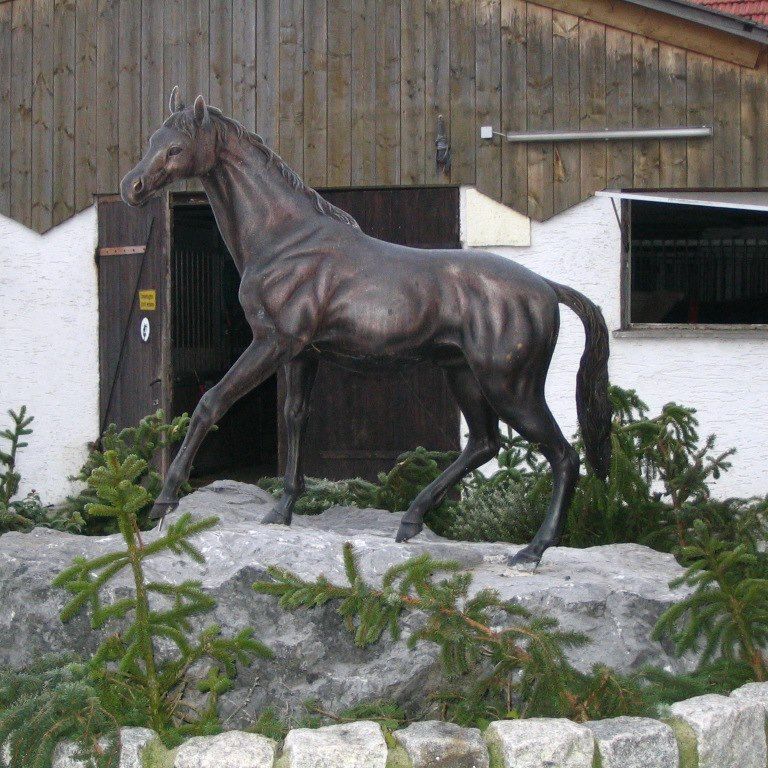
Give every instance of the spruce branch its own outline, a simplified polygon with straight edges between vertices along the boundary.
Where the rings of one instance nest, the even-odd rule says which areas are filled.
[[[425,617],[420,627],[407,639],[410,648],[423,641],[437,644],[444,676],[456,686],[436,694],[444,715],[460,721],[475,722],[487,717],[506,716],[515,702],[522,702],[525,713],[552,712],[585,720],[601,710],[594,694],[594,675],[581,675],[569,665],[564,650],[587,642],[580,634],[558,630],[556,620],[533,616],[521,606],[507,603],[493,590],[482,590],[471,596],[471,576],[461,571],[456,562],[436,560],[426,553],[392,567],[383,575],[381,588],[365,583],[352,545],[347,542],[342,552],[348,586],[336,585],[323,576],[309,583],[284,568],[268,568],[270,580],[257,581],[253,586],[258,593],[276,597],[286,610],[311,609],[333,602],[358,647],[373,645],[388,630],[393,639],[400,636],[400,620],[406,612],[417,612]],[[612,673],[606,681],[618,690],[637,689],[635,681],[622,679]],[[633,700],[633,711],[647,711],[648,704],[638,693]]]
[[[737,543],[720,539],[703,520],[695,520],[692,530],[692,542],[681,550],[681,556],[689,565],[684,574],[670,583],[674,587],[683,584],[693,587],[693,592],[686,598],[670,607],[660,618],[654,630],[655,640],[667,635],[674,641],[676,652],[680,655],[690,651],[701,651],[700,671],[717,660],[742,663],[750,667],[754,681],[768,680],[768,661],[763,650],[768,642],[768,581],[760,555],[748,541]]]
[[[243,630],[231,637],[224,636],[217,625],[206,627],[195,638],[193,619],[209,612],[215,607],[215,600],[203,592],[201,582],[189,579],[179,583],[146,580],[145,561],[159,553],[170,552],[203,563],[205,557],[192,540],[194,536],[213,527],[218,521],[215,516],[195,521],[190,514],[182,514],[169,525],[165,534],[147,543],[142,540],[137,519],[151,495],[141,483],[147,472],[147,460],[135,454],[120,458],[118,451],[110,450],[103,453],[103,463],[94,467],[88,480],[94,500],[88,506],[89,515],[114,520],[126,548],[92,558],[79,557],[54,580],[54,585],[66,589],[72,596],[61,612],[62,620],[67,621],[84,611],[88,613],[94,630],[117,623],[117,629],[102,641],[93,659],[95,668],[119,681],[124,693],[144,703],[144,723],[162,733],[172,727],[178,707],[184,703],[171,695],[195,663],[206,659],[211,665],[208,673],[211,684],[204,690],[210,696],[203,714],[208,729],[215,727],[217,697],[231,685],[239,664],[250,664],[255,657],[270,658],[272,652],[254,638],[251,630]],[[134,594],[118,600],[102,601],[102,593],[122,571],[130,573]],[[160,639],[170,641],[176,652],[175,657],[157,661],[155,644]]]

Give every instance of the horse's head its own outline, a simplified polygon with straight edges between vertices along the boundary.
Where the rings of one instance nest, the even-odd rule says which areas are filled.
[[[147,152],[135,167],[125,175],[120,184],[121,196],[124,202],[132,206],[141,206],[155,193],[168,184],[180,179],[203,175],[211,169],[216,160],[216,133],[202,95],[198,96],[192,107],[185,108],[179,97],[177,85],[172,90],[169,106],[171,115],[162,126],[151,136]]]

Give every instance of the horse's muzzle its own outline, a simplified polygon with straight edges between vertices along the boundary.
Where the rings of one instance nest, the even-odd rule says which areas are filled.
[[[139,207],[145,204],[151,195],[147,190],[147,185],[142,175],[136,175],[129,173],[122,180],[120,186],[120,192],[122,200],[128,205],[135,207]]]

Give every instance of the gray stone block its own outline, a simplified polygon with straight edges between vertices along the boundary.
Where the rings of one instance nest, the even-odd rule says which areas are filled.
[[[186,741],[178,748],[173,764],[174,768],[273,768],[277,743],[263,736],[239,731],[229,731],[218,735],[207,737],[195,737]]]
[[[673,704],[670,710],[673,717],[678,718],[688,725],[696,734],[698,755],[698,768],[766,768],[766,738],[764,709],[760,704],[733,697],[708,694]]]
[[[594,734],[599,755],[601,768],[679,768],[679,753],[675,735],[671,727],[657,720],[635,717],[619,717],[583,723]]]
[[[739,700],[760,704],[768,716],[768,682],[754,682],[746,684],[731,692],[730,696]]]
[[[487,745],[479,729],[473,728],[464,728],[454,724],[440,721],[425,721],[411,724],[407,728],[396,731],[393,735],[396,741],[401,745],[408,757],[413,768],[489,768],[489,758]]]
[[[595,748],[592,730],[566,719],[556,718],[530,718],[529,719],[498,721],[490,724],[485,734],[494,763],[501,768],[592,768]]]
[[[385,768],[387,761],[387,745],[379,725],[369,721],[360,721],[348,724],[337,725],[314,729],[295,729],[290,731],[285,740],[281,762],[285,764],[285,768]]]
[[[157,733],[151,729],[135,727],[131,728],[125,728],[120,729],[120,758],[118,768],[142,768],[141,758],[146,747],[155,740],[159,740]]]

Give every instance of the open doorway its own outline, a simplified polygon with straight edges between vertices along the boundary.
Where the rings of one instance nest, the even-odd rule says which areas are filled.
[[[160,195],[141,208],[128,208],[116,194],[98,197],[100,393],[102,425],[114,423],[120,428],[135,425],[146,415],[160,409],[172,415],[193,411],[203,393],[216,384],[252,339],[238,300],[239,277],[219,234],[206,196],[196,192],[177,192]],[[411,369],[364,375],[322,361],[311,396],[303,466],[308,476],[336,479],[359,477],[375,480],[379,472],[390,470],[401,453],[419,446],[432,450],[454,451],[459,448],[460,415],[441,369],[424,363]],[[286,456],[282,371],[232,408],[207,437],[195,462],[192,481],[197,485],[220,477],[252,482],[260,477],[284,473]],[[455,186],[324,190],[325,197],[357,218],[363,232],[412,247],[459,248],[459,190]],[[157,461],[164,473],[172,457],[167,451]]]
[[[218,382],[251,341],[251,332],[238,300],[239,276],[218,231],[211,208],[206,204],[174,205],[172,220],[172,245],[170,262],[171,302],[172,411],[174,416],[192,412],[203,393]],[[264,476],[277,474],[278,464],[277,385],[273,376],[236,404],[207,436],[196,458],[191,479],[195,486],[223,476],[252,483]]]

